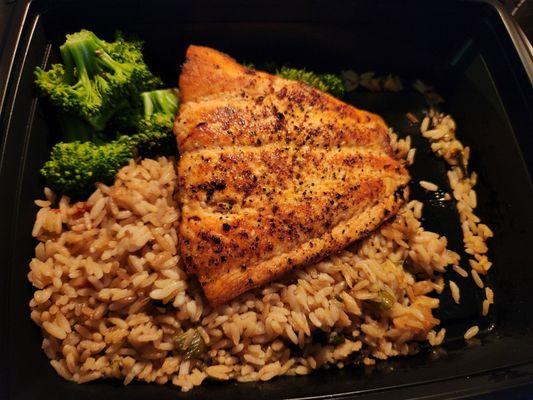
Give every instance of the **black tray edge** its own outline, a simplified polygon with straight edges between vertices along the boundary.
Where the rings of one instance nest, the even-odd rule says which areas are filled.
[[[496,0],[463,0],[469,2],[483,2],[493,7],[497,11],[499,16],[504,24],[522,62],[522,64],[527,74],[531,84],[533,85],[533,47],[529,41],[525,36],[515,20],[514,20],[504,8],[504,6]]]
[[[5,29],[7,30],[4,35],[4,41],[2,51],[2,57],[0,57],[0,120],[2,132],[0,138],[2,138],[5,125],[9,117],[5,115],[8,107],[6,103],[10,89],[13,74],[15,73],[14,68],[16,64],[16,59],[20,49],[20,45],[26,25],[32,3],[32,0],[25,2],[21,2],[15,5]]]

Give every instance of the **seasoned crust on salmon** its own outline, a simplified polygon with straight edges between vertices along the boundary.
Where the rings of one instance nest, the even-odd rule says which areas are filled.
[[[190,46],[180,79],[181,107],[174,128],[181,155],[179,163],[179,183],[182,217],[179,229],[181,252],[189,272],[196,274],[211,304],[218,305],[246,291],[279,277],[298,266],[316,261],[343,248],[372,231],[385,220],[396,213],[405,199],[409,175],[401,163],[393,157],[386,124],[379,116],[353,107],[304,84],[245,68],[228,56],[210,48]]]

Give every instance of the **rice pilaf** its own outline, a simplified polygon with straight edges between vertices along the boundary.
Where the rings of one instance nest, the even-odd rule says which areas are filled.
[[[210,307],[196,281],[186,275],[178,254],[176,228],[180,217],[176,199],[177,180],[173,158],[135,160],[121,169],[113,186],[100,185],[86,202],[71,203],[67,197],[60,198],[56,209],[53,192],[45,190],[46,200],[35,201],[40,208],[32,234],[39,240],[28,276],[36,290],[30,303],[32,319],[41,327],[44,335],[43,348],[53,367],[63,378],[81,383],[101,378],[120,378],[128,385],[133,379],[161,384],[172,383],[186,392],[206,379],[248,381],[268,380],[278,375],[302,375],[327,365],[369,364],[393,356],[409,354],[413,341],[426,341],[435,346],[443,342],[446,330],[437,328],[439,320],[432,316],[440,301],[428,295],[442,292],[445,285],[443,274],[447,267],[459,265],[459,255],[447,248],[447,238],[425,230],[420,223],[423,205],[417,201],[407,203],[397,216],[351,248],[318,263],[295,271],[284,279],[248,293],[216,309]],[[450,179],[465,232],[465,244],[474,258],[473,268],[483,275],[491,265],[479,240],[466,235],[470,232],[485,239],[489,236],[489,228],[472,220],[474,204],[470,192],[474,183],[453,168]],[[400,139],[391,132],[392,143],[398,157],[413,161],[410,138]],[[444,117],[435,113],[430,117],[433,125],[443,124]],[[487,290],[487,308],[495,295]],[[465,338],[478,333],[472,329]]]

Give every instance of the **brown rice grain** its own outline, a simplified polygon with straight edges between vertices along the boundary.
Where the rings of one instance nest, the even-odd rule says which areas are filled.
[[[431,182],[422,180],[423,181],[419,181],[420,186],[425,189],[429,191],[434,191],[438,190],[438,186],[435,184]]]
[[[488,286],[484,288],[486,289],[485,290],[486,298],[488,300],[490,304],[493,304],[494,302],[494,294],[493,290],[489,287]]]
[[[489,311],[490,304],[489,300],[485,299],[482,304],[482,314],[483,316],[487,316]]]
[[[482,289],[484,288],[484,284],[477,271],[473,269],[472,268],[471,273],[472,277],[475,283],[478,287]]]
[[[454,271],[460,275],[460,276],[464,278],[468,277],[468,272],[459,266],[458,265],[454,265],[453,267]]]
[[[479,327],[476,325],[471,327],[465,332],[464,337],[464,339],[467,340],[471,339],[479,333]]]
[[[457,305],[458,304],[460,303],[460,290],[459,288],[454,281],[450,280],[449,283],[452,296],[452,297]]]

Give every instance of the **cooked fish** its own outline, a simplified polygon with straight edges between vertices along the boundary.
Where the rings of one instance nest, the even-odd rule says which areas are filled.
[[[189,46],[179,83],[182,99],[181,108],[174,127],[180,151],[179,180],[182,217],[179,229],[181,252],[189,272],[196,274],[210,303],[215,306],[279,277],[299,266],[316,261],[343,248],[366,235],[397,212],[407,195],[406,190],[409,176],[402,163],[395,159],[389,142],[388,127],[379,116],[355,108],[304,84],[245,68],[227,55],[206,47]]]

